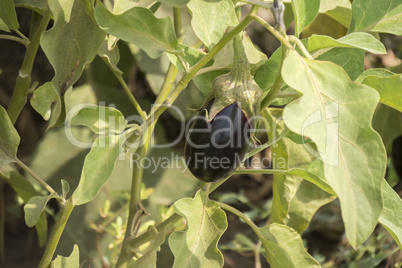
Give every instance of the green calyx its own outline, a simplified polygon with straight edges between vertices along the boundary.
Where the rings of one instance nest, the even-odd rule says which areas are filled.
[[[215,99],[214,103],[211,108],[207,116],[207,119],[211,120],[223,109],[231,104],[236,103],[246,116],[248,120],[259,114],[259,111],[263,95],[263,92],[256,82],[251,74],[249,64],[242,42],[242,37],[238,34],[233,41],[234,52],[232,69],[229,73],[219,76],[214,80],[211,92],[207,98],[205,103],[209,102],[210,100]],[[251,125],[255,126],[256,120],[252,120]]]

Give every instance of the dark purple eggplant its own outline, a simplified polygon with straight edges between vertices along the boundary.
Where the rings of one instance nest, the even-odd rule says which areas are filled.
[[[246,153],[250,138],[250,126],[246,116],[236,103],[234,103],[224,108],[209,122],[206,115],[210,110],[215,100],[211,100],[193,121],[186,138],[185,156],[187,165],[192,174],[197,178],[205,182],[214,182],[230,175],[240,164]]]

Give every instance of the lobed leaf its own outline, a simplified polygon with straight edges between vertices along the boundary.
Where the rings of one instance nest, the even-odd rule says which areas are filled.
[[[352,21],[348,32],[383,32],[398,35],[402,35],[402,2],[399,0],[383,0],[379,1],[375,0],[354,0],[352,4]]]
[[[113,133],[117,134],[122,133],[125,128],[126,128],[127,122],[124,117],[120,111],[114,108],[110,107],[106,107],[94,105],[89,105],[81,109],[80,109],[78,113],[72,117],[71,121],[71,125],[81,125],[89,127],[93,132],[97,134],[104,133]]]
[[[320,7],[320,0],[292,0],[292,7],[295,19],[295,36],[298,37],[304,28],[311,22],[312,22],[317,15]]]
[[[85,66],[93,60],[105,37],[105,33],[99,28],[95,21],[93,13],[93,0],[76,0],[72,1],[66,0],[61,1],[57,0],[49,0],[49,6],[55,19],[54,26],[49,30],[42,34],[40,42],[42,48],[55,71],[55,76],[52,81],[56,87],[60,90],[61,95],[64,95],[65,91],[75,83],[81,75]],[[69,3],[65,6],[64,2]]]
[[[299,234],[291,228],[285,225],[274,223],[272,224],[260,229],[259,237],[263,245],[267,255],[267,259],[271,267],[281,267],[285,268],[294,267],[320,267],[319,263],[313,259],[303,246],[303,242]]]
[[[359,32],[351,33],[338,39],[334,39],[331,37],[323,35],[312,35],[308,40],[308,50],[311,51],[333,47],[357,48],[365,50],[372,53],[379,54],[385,54],[386,50],[384,46],[381,42],[371,35],[367,33]]]
[[[99,2],[96,6],[95,11],[95,18],[97,23],[105,32],[123,40],[134,44],[143,50],[152,58],[158,58],[165,50],[174,50],[178,43],[176,37],[171,19],[169,18],[157,19],[149,9],[141,7],[134,7],[121,14],[115,15],[111,13]]]
[[[217,247],[218,241],[227,227],[227,222],[226,215],[214,201],[208,199],[204,192],[198,191],[193,199],[189,198],[185,198],[178,201],[174,204],[174,211],[185,218],[187,222],[187,231],[175,231],[169,238],[169,245],[175,257],[173,267],[223,267],[223,258],[222,254]]]
[[[55,260],[51,263],[51,268],[80,268],[79,255],[79,250],[78,245],[75,244],[72,252],[69,257],[65,257],[58,255]]]
[[[111,50],[108,46],[108,41],[111,37],[109,35],[109,39],[104,41],[100,47],[98,52],[97,54],[101,57],[106,60],[107,65],[115,71],[120,74],[124,74],[123,73],[117,66],[120,60],[120,55],[118,47],[114,46]]]
[[[20,142],[20,138],[17,131],[14,127],[5,109],[0,105],[0,123],[1,121],[0,128],[0,167],[9,164],[7,163],[15,162],[17,150]]]
[[[228,0],[213,1],[201,0],[192,0],[187,4],[192,16],[191,24],[195,34],[205,45],[209,50],[216,45],[223,36],[228,26],[236,26],[238,22],[235,12],[235,8],[232,1]]]
[[[384,180],[382,186],[384,205],[379,221],[387,230],[392,236],[395,240],[402,251],[402,228],[401,224],[402,220],[402,200],[400,196],[391,188],[386,180]]]
[[[122,151],[121,137],[119,136],[109,135],[111,136],[99,136],[94,142],[90,151],[85,158],[81,176],[79,183],[72,196],[72,198],[74,205],[81,205],[91,201],[95,198],[102,187],[110,177],[114,169],[115,164],[118,157]]]
[[[14,30],[18,30],[19,26],[19,25],[15,9],[13,0],[2,0],[0,11],[0,30],[8,32],[10,32],[10,29],[16,31]]]
[[[386,157],[384,146],[379,135],[371,127],[371,120],[379,99],[378,93],[369,87],[351,82],[341,67],[328,62],[321,62],[305,59],[292,50],[284,62],[282,73],[284,81],[291,87],[303,93],[302,97],[286,106],[284,112],[286,125],[294,132],[312,139],[317,146],[318,152],[310,149],[310,153],[315,154],[322,159],[324,166],[324,174],[328,183],[336,193],[340,200],[347,238],[352,246],[356,247],[365,241],[374,229],[382,210],[381,183],[385,173]]]

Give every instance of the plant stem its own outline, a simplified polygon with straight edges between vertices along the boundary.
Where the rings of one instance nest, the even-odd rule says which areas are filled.
[[[151,231],[147,231],[134,239],[128,241],[127,244],[130,248],[137,248],[142,245],[154,239],[154,238],[157,234]],[[164,229],[170,224],[174,224],[178,222],[183,217],[175,213],[171,216],[159,224],[155,226],[158,233],[163,232]]]
[[[174,23],[174,27],[177,39],[178,39],[178,42],[182,42],[183,38],[184,31],[183,30],[182,26],[181,13],[181,9],[178,7],[174,7],[173,9]]]
[[[51,193],[55,193],[55,190],[42,179],[31,169],[27,166],[21,161],[18,159],[16,159],[16,163],[29,174],[39,183],[49,192]]]
[[[139,216],[137,212],[139,211],[138,206],[141,201],[141,188],[143,173],[143,165],[137,165],[137,167],[133,167],[131,192],[130,196],[129,211],[127,222],[126,230],[121,251],[117,262],[115,267],[127,267],[133,256],[131,252],[131,247],[127,245],[127,241],[133,238],[132,236],[132,232],[136,225],[139,221]],[[139,159],[141,159],[145,156],[147,147],[145,143],[144,145],[138,148]]]
[[[16,36],[0,34],[0,39],[7,40],[15,41],[20,43],[27,47],[29,45],[29,41],[26,40],[22,38]]]
[[[251,16],[254,20],[260,24],[270,32],[286,47],[291,50],[294,50],[294,48],[290,43],[286,37],[286,36],[283,35],[272,26],[263,19],[257,15],[256,14],[252,14]]]
[[[123,88],[131,102],[137,111],[141,118],[145,120],[147,117],[146,115],[130,90],[125,82],[121,73],[119,73],[112,68],[110,68],[113,73]]]
[[[16,121],[24,106],[26,102],[26,96],[30,88],[32,67],[39,47],[41,34],[45,31],[50,20],[52,14],[49,8],[47,8],[37,29],[32,31],[32,35],[31,40],[28,46],[26,51],[24,60],[17,77],[14,91],[10,102],[7,111],[12,123],[15,124]]]
[[[51,262],[58,243],[62,234],[66,224],[73,210],[74,206],[71,198],[65,202],[64,206],[62,206],[60,213],[56,221],[55,226],[51,233],[48,241],[46,245],[45,251],[43,255],[39,265],[38,268],[48,268]]]
[[[228,211],[242,219],[245,223],[249,225],[257,235],[260,239],[262,236],[262,235],[257,225],[249,218],[241,212],[233,207],[221,202],[215,201],[221,208]]]
[[[288,37],[290,42],[295,43],[299,48],[302,52],[305,57],[309,59],[313,60],[313,58],[303,44],[297,37],[291,35],[289,36]]]
[[[168,107],[172,105],[175,100],[178,96],[191,80],[199,70],[209,62],[218,52],[238,34],[248,26],[253,20],[252,15],[257,12],[258,8],[253,6],[248,15],[235,27],[224,36],[222,38],[200,61],[189,69],[166,99],[163,104],[156,109],[141,126],[142,133],[144,133],[147,128],[152,125],[152,124]],[[129,137],[128,142],[134,142]],[[132,135],[133,138],[136,139],[135,135]]]

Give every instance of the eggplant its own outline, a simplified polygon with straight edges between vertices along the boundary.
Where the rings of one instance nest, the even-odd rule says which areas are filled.
[[[201,111],[198,116],[194,118],[186,138],[185,153],[185,157],[187,165],[192,174],[198,179],[205,182],[214,182],[227,177],[240,165],[247,151],[250,140],[250,125],[245,114],[236,103],[231,104],[221,110],[209,121],[207,114],[210,112],[215,100],[211,100]]]

